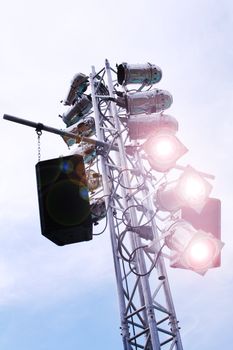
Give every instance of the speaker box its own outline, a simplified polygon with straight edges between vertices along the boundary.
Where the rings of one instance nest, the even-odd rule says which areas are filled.
[[[60,246],[68,244],[91,240],[92,238],[92,222],[86,177],[83,157],[79,155],[72,155],[70,156],[62,157],[39,162],[36,165],[36,172],[39,207],[41,227],[42,234],[51,241]]]

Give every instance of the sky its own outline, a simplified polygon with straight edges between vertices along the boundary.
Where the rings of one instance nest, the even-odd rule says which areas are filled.
[[[1,4],[0,19],[0,143],[1,147],[0,202],[0,348],[4,350],[91,349],[123,349],[119,328],[120,323],[116,287],[109,235],[108,231],[89,242],[59,248],[41,235],[36,190],[35,165],[37,161],[37,136],[34,130],[2,119],[4,113],[59,128],[65,127],[58,115],[64,110],[60,102],[65,96],[73,75],[78,72],[89,74],[93,64],[99,71],[103,66],[106,57],[114,67],[122,62],[135,63],[151,62],[162,68],[163,76],[158,88],[168,90],[173,96],[173,106],[167,111],[179,121],[178,137],[190,151],[178,163],[182,165],[189,164],[201,171],[214,175],[212,196],[222,200],[222,240],[225,244],[222,253],[222,264],[220,268],[211,270],[203,277],[192,272],[168,268],[168,274],[177,316],[180,322],[183,350],[229,349],[229,344],[233,342],[232,324],[233,262],[232,214],[233,86],[233,5],[231,0],[216,1],[212,0],[143,0],[56,1],[10,0]],[[59,136],[43,133],[41,139],[41,160],[67,155],[67,148]]]

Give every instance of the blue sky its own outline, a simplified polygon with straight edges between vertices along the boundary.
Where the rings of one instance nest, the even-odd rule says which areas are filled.
[[[92,64],[98,69],[102,68],[107,57],[113,65],[120,62],[138,63],[151,62],[161,67],[164,75],[158,87],[172,92],[174,101],[169,111],[179,122],[178,136],[189,150],[179,164],[189,164],[202,171],[215,175],[213,195],[222,200],[222,239],[225,243],[222,254],[222,268],[211,270],[203,277],[188,271],[168,269],[177,316],[180,321],[181,333],[184,349],[218,350],[222,348],[227,349],[233,341],[232,324],[233,263],[232,214],[233,84],[233,14],[232,1],[198,0],[133,1],[129,0],[71,1],[46,1],[12,0],[2,4],[0,14],[0,77],[0,115],[6,113],[60,128],[65,126],[57,116],[63,110],[59,101],[65,97],[72,76],[78,72],[90,74]],[[1,154],[0,191],[0,346],[2,350],[23,349],[45,350],[50,349],[107,349],[118,350],[122,348],[119,327],[118,305],[109,237],[107,232],[90,242],[62,247],[57,247],[41,236],[36,192],[35,167],[37,160],[37,138],[33,129],[1,120],[0,133]],[[43,133],[41,141],[42,160],[68,153],[65,144],[58,136]]]

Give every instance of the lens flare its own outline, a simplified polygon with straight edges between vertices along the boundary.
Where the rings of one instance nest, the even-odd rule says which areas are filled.
[[[187,177],[183,182],[183,193],[185,198],[189,201],[191,201],[191,202],[205,199],[206,193],[205,189],[205,185],[202,180],[202,179],[195,176],[189,176],[191,177]]]
[[[202,176],[194,169],[188,165],[179,179],[175,191],[179,200],[181,200],[183,206],[188,206],[194,209],[195,211],[200,212],[204,206],[207,200],[212,189],[212,185]]]
[[[150,136],[146,142],[144,143],[143,148],[146,153],[148,157],[148,160],[152,168],[158,171],[165,172],[169,170],[174,166],[176,162],[183,154],[187,152],[187,148],[179,141],[173,133],[167,130],[160,130]]]
[[[204,238],[193,242],[187,251],[186,255],[188,262],[189,266],[193,268],[205,268],[211,266],[214,258],[215,258],[216,254],[216,247],[214,243],[214,242],[209,239],[205,238]]]
[[[153,148],[153,153],[159,157],[159,158],[164,159],[170,158],[175,152],[176,148],[169,138],[161,137],[155,144]]]

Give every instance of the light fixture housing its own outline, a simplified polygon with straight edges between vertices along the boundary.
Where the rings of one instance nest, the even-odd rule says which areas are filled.
[[[78,136],[85,137],[89,137],[94,135],[96,131],[95,126],[95,120],[93,117],[89,116],[83,120],[65,129],[66,132],[69,132],[77,135]],[[75,144],[76,142],[76,138],[69,136],[61,136],[69,147]]]
[[[82,143],[78,145],[77,149],[74,150],[73,154],[78,154],[82,156],[83,158],[84,164],[88,164],[95,160],[96,156],[97,158],[96,145],[94,144],[83,142]]]
[[[197,230],[202,230],[206,232],[210,232],[217,240],[221,240],[221,201],[216,198],[208,198],[207,202],[200,213],[197,213],[194,209],[187,207],[183,207],[181,210],[181,219],[182,219],[188,222]],[[221,253],[216,258],[213,263],[213,267],[219,267],[221,264]]]
[[[155,65],[150,63],[142,64],[130,64],[123,62],[122,64],[118,65],[117,70],[117,78],[119,85],[138,84],[151,85],[157,83],[161,80],[162,76],[162,69]]]
[[[74,103],[77,99],[79,97],[85,92],[89,84],[88,80],[88,76],[82,73],[77,73],[73,78],[71,82],[71,85],[66,98],[63,102],[64,105],[73,105]]]
[[[154,197],[154,203],[156,207],[160,210],[165,211],[176,211],[181,208],[186,206],[191,208],[200,213],[207,201],[210,193],[212,189],[212,185],[198,172],[193,168],[191,166],[187,166],[183,173],[174,185],[161,186],[156,193]]]
[[[215,267],[215,263],[216,259],[219,255],[224,244],[219,239],[215,238],[213,234],[209,232],[206,232],[201,229],[197,230],[189,223],[183,220],[179,220],[172,225],[169,230],[170,234],[166,236],[165,241],[166,245],[171,251],[170,262],[170,266],[176,268],[180,268],[192,270],[202,275],[204,275],[210,268]]]
[[[178,129],[178,121],[173,117],[169,115],[165,114],[158,114],[154,113],[150,115],[145,114],[141,115],[134,115],[130,116],[127,120],[127,124],[129,132],[128,133],[131,140],[142,139],[144,139],[148,137],[152,133],[161,129],[167,129],[174,133],[179,130]]]
[[[147,159],[151,167],[155,170],[159,172],[166,172],[175,166],[176,161],[184,154],[188,151],[186,147],[181,143],[171,130],[164,128],[150,135],[142,147],[145,152],[147,156]]]
[[[127,93],[122,96],[124,97],[117,97],[116,102],[118,105],[126,109],[129,115],[146,114],[157,113],[162,111],[170,107],[173,101],[172,95],[168,91],[156,89],[157,90],[143,91],[132,93]]]
[[[74,124],[80,120],[82,118],[90,111],[92,107],[92,103],[91,96],[89,95],[82,95],[82,97],[78,99],[75,103],[67,112],[63,113],[62,117],[63,121],[66,125],[68,127]]]

